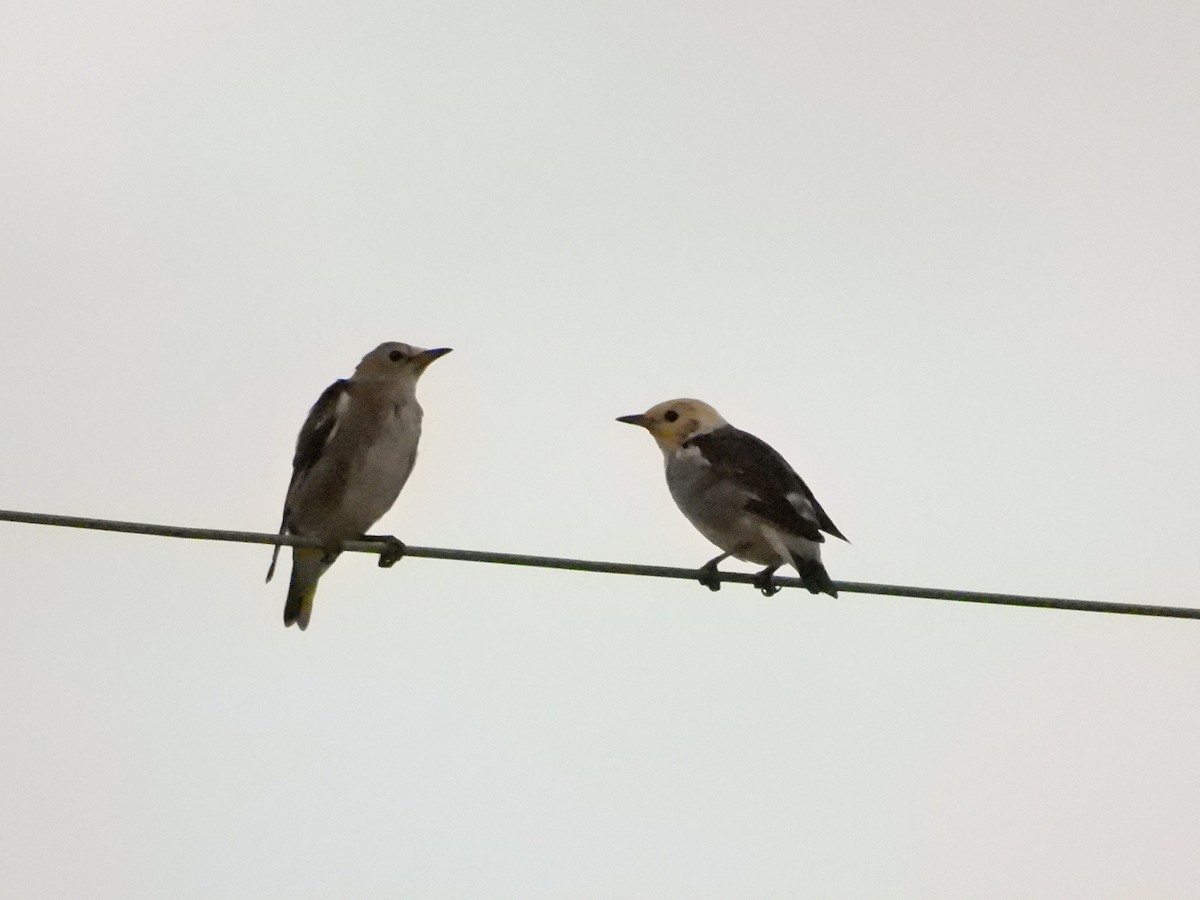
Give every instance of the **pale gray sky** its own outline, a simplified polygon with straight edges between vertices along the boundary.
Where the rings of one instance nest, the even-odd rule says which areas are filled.
[[[833,578],[1195,606],[1200,299],[1200,8],[1192,1],[1105,4],[530,2],[11,3],[0,26],[0,198],[5,508],[259,530],[277,525],[296,431],[319,392],[383,339],[456,348],[421,384],[427,427],[415,476],[379,529],[424,544],[698,566],[715,552],[670,504],[653,441],[612,419],[677,395],[699,396],[785,453],[853,542],[825,552]],[[788,591],[766,601],[750,589],[407,559],[389,572],[349,555],[324,578],[308,633],[282,628],[283,583],[263,586],[267,549],[0,524],[5,625],[0,631],[0,895],[17,897],[852,898],[1194,897],[1200,888],[1200,623]]]

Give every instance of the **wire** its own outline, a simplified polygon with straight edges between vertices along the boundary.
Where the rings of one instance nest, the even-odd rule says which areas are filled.
[[[1200,619],[1200,609],[1194,608],[1107,602],[856,582],[833,582],[839,592],[1053,609],[1188,619]],[[150,524],[59,515],[0,510],[0,521],[188,539],[322,548],[323,544],[312,539],[288,535]],[[586,560],[530,555],[405,545],[404,556],[421,558],[498,564],[651,577],[696,580],[700,575],[695,569]],[[356,540],[343,542],[343,551],[382,554],[392,549],[388,543],[371,540]],[[754,573],[717,572],[720,582],[753,584]],[[801,580],[793,577],[776,577],[773,582],[780,587],[802,588]]]

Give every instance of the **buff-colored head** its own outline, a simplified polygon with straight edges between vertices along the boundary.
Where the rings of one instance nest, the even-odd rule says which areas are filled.
[[[672,452],[679,449],[684,442],[696,435],[706,433],[728,424],[724,418],[711,406],[699,400],[682,398],[658,404],[644,413],[619,417],[617,421],[640,426],[649,431],[664,452]]]
[[[415,381],[431,362],[452,351],[448,348],[425,349],[398,342],[385,342],[363,357],[356,369],[354,375],[356,379],[377,379],[410,378]]]

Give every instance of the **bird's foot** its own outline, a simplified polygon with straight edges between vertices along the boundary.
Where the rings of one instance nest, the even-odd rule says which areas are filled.
[[[709,562],[698,570],[698,580],[700,584],[715,592],[721,589],[720,573],[717,567],[717,560]]]
[[[376,541],[382,545],[379,555],[378,566],[382,568],[390,568],[404,557],[407,549],[405,544],[393,535],[364,535],[364,540]]]
[[[758,588],[765,597],[772,597],[782,589],[774,583],[773,576],[778,566],[766,568],[757,574],[753,582],[754,587]]]

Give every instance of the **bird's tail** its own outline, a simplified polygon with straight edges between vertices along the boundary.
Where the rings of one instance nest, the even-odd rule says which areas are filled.
[[[837,598],[837,592],[823,564],[819,558],[805,558],[793,552],[791,556],[792,562],[805,588],[812,594],[824,593]]]
[[[300,630],[305,630],[310,620],[316,591],[319,579],[332,562],[322,549],[296,547],[293,551],[293,563],[287,598],[283,615],[285,627],[296,623]]]

